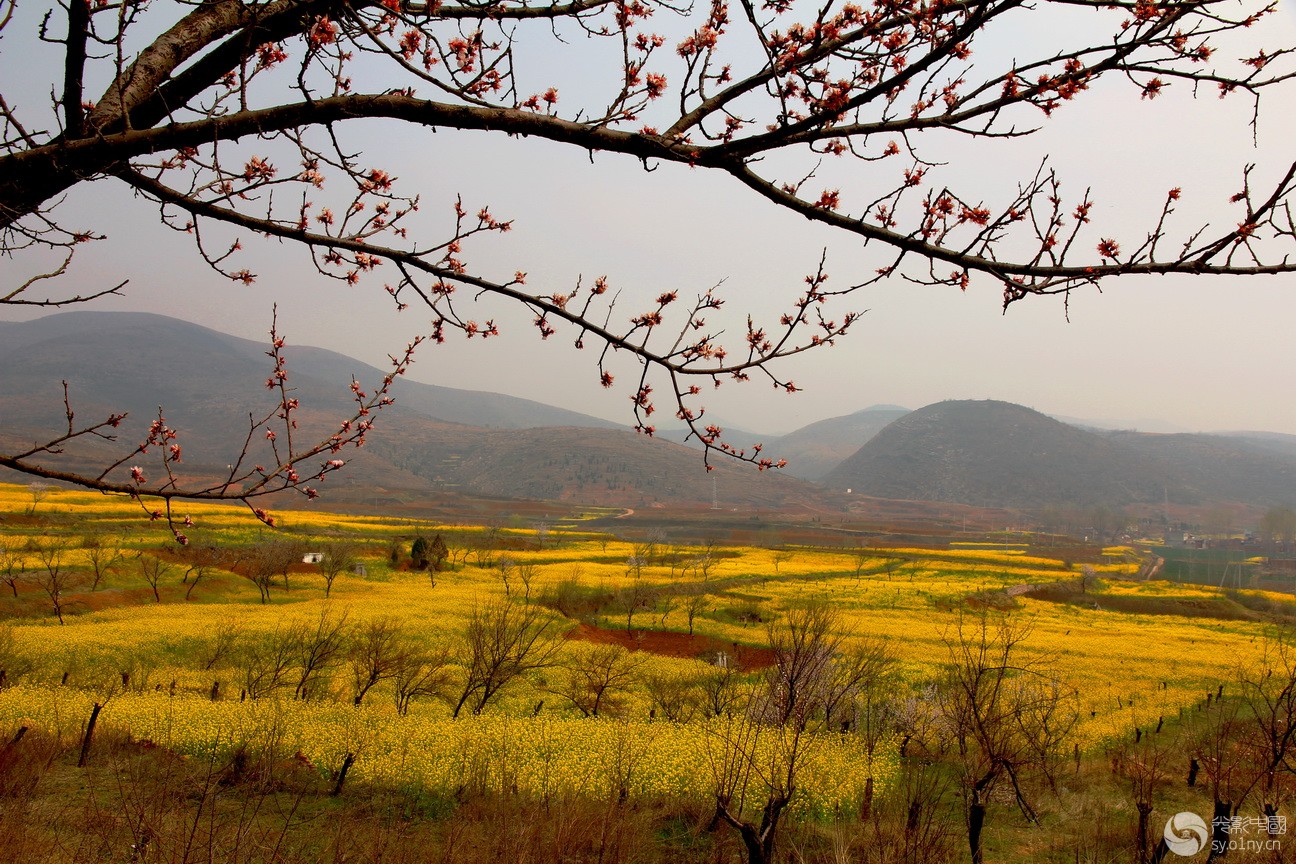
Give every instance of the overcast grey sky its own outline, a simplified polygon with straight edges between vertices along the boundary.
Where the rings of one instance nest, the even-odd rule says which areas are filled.
[[[1054,413],[1158,430],[1262,429],[1296,434],[1295,365],[1296,280],[1291,276],[1245,280],[1127,279],[1073,295],[1068,309],[1057,298],[1022,302],[1002,315],[997,286],[976,281],[968,292],[912,286],[898,279],[864,290],[840,307],[867,311],[848,339],[790,362],[783,372],[805,390],[789,396],[758,382],[725,385],[706,403],[716,417],[773,434],[880,402],[919,407],[947,398],[998,398]],[[885,258],[852,238],[778,210],[723,176],[670,165],[648,173],[634,160],[481,133],[429,133],[396,124],[375,123],[350,130],[351,140],[421,194],[429,232],[459,192],[470,210],[488,203],[497,216],[516,220],[510,235],[466,248],[468,262],[495,276],[525,269],[534,290],[562,290],[604,274],[630,298],[621,308],[627,316],[664,289],[690,297],[720,282],[733,314],[751,311],[774,321],[827,248],[828,270],[839,287],[867,277]],[[1105,88],[1061,109],[1039,135],[1025,140],[935,143],[926,150],[950,182],[979,189],[989,202],[1002,201],[1047,153],[1074,195],[1091,185],[1104,235],[1134,247],[1155,219],[1166,189],[1182,186],[1181,230],[1216,216],[1219,228],[1232,228],[1225,205],[1247,163],[1257,162],[1256,186],[1275,180],[1293,156],[1296,122],[1283,105],[1293,92],[1269,93],[1254,148],[1244,99],[1191,98],[1180,86],[1154,102],[1141,102],[1132,87]],[[235,285],[204,269],[184,239],[157,227],[154,210],[107,181],[74,192],[68,204],[109,227],[110,239],[84,251],[73,277],[82,288],[130,277],[126,296],[97,302],[94,308],[156,311],[252,339],[264,336],[275,300],[289,341],[322,346],[377,364],[428,325],[416,306],[398,315],[379,290],[346,288],[317,276],[301,250],[246,240],[256,285]],[[410,377],[431,383],[514,394],[624,422],[630,419],[629,387],[599,388],[592,351],[576,352],[565,329],[543,344],[525,317],[497,303],[475,317],[498,317],[506,334],[490,342],[456,340],[421,351]],[[844,209],[872,198],[867,166],[827,165],[824,177],[840,183]],[[1296,44],[1296,17],[1288,11],[1258,27],[1260,45]],[[10,41],[0,46],[0,79],[32,59]],[[579,89],[581,70],[567,69],[572,89]],[[729,332],[742,339],[736,316]]]

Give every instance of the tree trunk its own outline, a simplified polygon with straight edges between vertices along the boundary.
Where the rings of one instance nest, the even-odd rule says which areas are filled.
[[[103,706],[101,703],[96,702],[93,705],[91,713],[84,733],[77,766],[79,768],[85,767],[88,761],[88,757],[97,721]]]
[[[875,791],[874,786],[874,779],[871,775],[866,778],[860,812],[860,821],[867,821],[871,815],[871,809]]]
[[[1211,842],[1208,862],[1219,860],[1227,854],[1230,837],[1232,810],[1232,802],[1215,799],[1214,804],[1214,810],[1211,825]]]
[[[1148,801],[1137,801],[1136,806],[1138,817],[1136,848],[1136,860],[1141,864],[1148,864],[1149,858],[1148,839],[1149,841],[1148,829],[1149,821],[1152,810],[1152,804]]]
[[[355,760],[355,754],[349,751],[345,756],[337,775],[335,784],[330,794],[333,798],[340,795],[348,773]]]
[[[975,799],[969,806],[968,823],[969,834],[968,835],[972,864],[983,864],[983,853],[981,845],[981,839],[986,813],[986,807],[984,803]]]

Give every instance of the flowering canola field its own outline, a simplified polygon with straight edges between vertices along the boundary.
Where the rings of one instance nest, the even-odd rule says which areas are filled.
[[[79,540],[91,529],[110,533],[127,558],[96,593],[80,586],[63,626],[46,610],[34,581],[1,602],[0,659],[14,684],[0,691],[0,736],[26,724],[64,735],[77,735],[93,702],[107,700],[102,725],[188,754],[227,754],[270,737],[323,772],[335,771],[350,753],[355,779],[452,791],[464,785],[541,796],[563,793],[704,799],[714,786],[717,751],[726,738],[716,719],[674,723],[655,718],[643,687],[630,687],[618,717],[585,718],[553,694],[553,684],[582,643],[566,642],[557,665],[512,684],[482,716],[453,718],[445,702],[427,698],[400,716],[380,686],[362,706],[351,706],[347,674],[338,671],[312,701],[272,698],[238,701],[239,671],[229,658],[212,657],[223,632],[246,640],[268,639],[288,625],[316,623],[325,612],[354,624],[392,617],[424,645],[454,648],[475,608],[523,590],[516,576],[507,586],[497,565],[476,566],[469,557],[435,578],[389,566],[391,543],[440,533],[452,547],[492,541],[504,548],[489,558],[532,567],[529,599],[544,598],[569,585],[604,596],[641,589],[654,599],[635,613],[634,628],[688,632],[682,601],[697,594],[705,598],[692,623],[697,639],[765,645],[767,623],[808,602],[827,602],[838,613],[850,639],[884,639],[913,688],[938,674],[970,596],[1079,577],[1060,561],[990,544],[944,549],[788,549],[777,559],[770,549],[716,545],[709,548],[659,545],[652,560],[635,566],[644,546],[590,532],[540,533],[525,526],[494,529],[286,511],[275,534],[312,544],[341,536],[355,538],[366,572],[340,576],[326,601],[321,577],[294,572],[287,589],[276,584],[266,605],[250,582],[231,572],[217,572],[186,598],[178,566],[155,603],[129,563],[166,545],[166,532],[149,530],[136,503],[87,493],[56,490],[34,507],[26,488],[0,485],[0,542],[35,581],[40,565],[32,545],[59,538],[71,568],[88,566]],[[1025,651],[1050,665],[1077,693],[1081,709],[1080,744],[1087,749],[1128,731],[1132,719],[1174,714],[1233,677],[1236,666],[1258,652],[1263,627],[1256,621],[1133,614],[1018,598],[1013,614],[1031,623]],[[823,814],[855,806],[868,776],[883,790],[897,755],[890,744],[870,757],[852,735],[822,734],[811,740],[798,809]],[[194,543],[235,546],[256,541],[260,529],[238,508],[192,505]],[[1111,593],[1177,597],[1202,589],[1114,580],[1137,569],[1137,563],[1107,563],[1094,567]],[[638,675],[696,679],[713,668],[697,659],[642,656]],[[624,629],[625,613],[609,609],[595,613],[595,625]],[[548,610],[556,634],[576,624]],[[131,672],[126,693],[115,687],[123,671]],[[208,698],[214,682],[224,697]]]

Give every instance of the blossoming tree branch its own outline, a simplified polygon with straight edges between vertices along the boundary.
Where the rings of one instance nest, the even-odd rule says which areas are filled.
[[[1104,77],[1150,101],[1172,88],[1251,102],[1258,119],[1265,90],[1292,77],[1291,49],[1249,39],[1277,5],[1226,0],[875,0],[869,2],[742,0],[680,8],[665,0],[461,0],[455,3],[396,0],[213,0],[167,4],[137,0],[68,0],[42,11],[0,0],[0,49],[37,39],[45,44],[44,103],[0,92],[0,242],[9,260],[2,303],[59,306],[122,291],[124,283],[59,292],[69,264],[83,244],[112,241],[64,200],[81,183],[119,183],[156,203],[161,222],[183,235],[206,264],[235,283],[258,279],[243,259],[245,242],[295,243],[319,275],[379,289],[401,308],[414,303],[430,318],[427,338],[492,338],[500,328],[472,311],[483,294],[504,298],[526,309],[543,339],[561,332],[593,350],[596,381],[611,388],[610,351],[638,361],[628,392],[637,426],[650,434],[659,399],[712,451],[770,467],[766,455],[734,450],[704,417],[702,386],[756,375],[792,391],[775,361],[835,342],[857,318],[832,302],[866,285],[898,278],[965,289],[977,282],[997,286],[1006,305],[1033,295],[1062,294],[1128,274],[1257,275],[1296,271],[1290,198],[1296,166],[1267,171],[1263,187],[1244,169],[1232,200],[1218,202],[1212,224],[1178,224],[1175,210],[1192,189],[1167,189],[1162,200],[1119,202],[1148,216],[1140,236],[1120,236],[1094,220],[1094,202],[1046,163],[991,200],[959,189],[973,166],[928,162],[921,145],[930,137],[1013,138],[1035,131],[1068,102],[1086,99]],[[431,202],[450,211],[452,229],[437,237],[409,228],[422,201],[375,152],[354,152],[341,143],[340,130],[378,119],[403,122],[413,136],[440,130],[484,130],[719,174],[770,204],[839,230],[884,253],[885,265],[845,286],[830,285],[822,259],[779,316],[729,335],[711,321],[725,300],[712,290],[690,300],[674,289],[632,305],[610,278],[591,274],[572,285],[531,285],[522,271],[504,277],[470,260],[474,240],[508,231],[513,223],[479,203]],[[414,349],[394,358],[391,374],[368,390],[355,383],[357,411],[323,441],[293,439],[295,409],[276,331],[270,341],[272,410],[251,422],[235,471],[217,483],[192,485],[177,473],[182,453],[161,415],[142,442],[97,473],[59,469],[56,459],[70,440],[87,436],[115,439],[120,416],[79,425],[69,402],[67,429],[25,450],[0,454],[0,464],[25,473],[149,497],[242,499],[292,488],[306,495],[361,442]],[[573,64],[614,59],[589,78],[598,97],[571,100],[543,64],[570,57]],[[1004,28],[1040,26],[1082,11],[1085,27],[1049,29],[1049,38],[1018,39],[1012,54],[978,47]],[[856,163],[869,179],[867,194],[820,179],[831,159]],[[165,456],[156,471],[140,461],[148,452]]]

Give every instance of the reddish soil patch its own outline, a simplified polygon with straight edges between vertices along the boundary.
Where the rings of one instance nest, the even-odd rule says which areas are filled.
[[[645,651],[663,656],[714,661],[719,652],[725,652],[731,664],[744,671],[752,671],[770,667],[775,663],[773,650],[766,648],[749,646],[705,636],[666,631],[606,629],[583,623],[566,633],[566,638],[586,641],[598,644],[615,644],[632,651]]]

